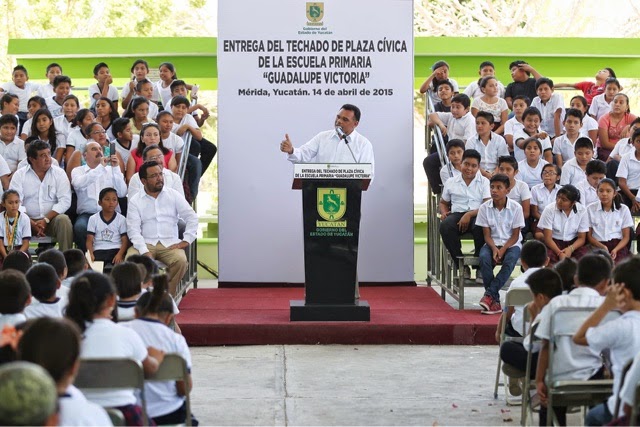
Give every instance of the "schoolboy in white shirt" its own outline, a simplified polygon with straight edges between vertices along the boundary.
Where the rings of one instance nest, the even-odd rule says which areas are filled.
[[[518,172],[518,163],[513,156],[501,156],[498,161],[498,172],[507,176],[510,181],[509,185],[508,198],[518,203],[522,206],[525,220],[529,219],[530,213],[530,205],[531,193],[527,184],[523,181],[516,179],[516,176]]]
[[[17,168],[19,163],[26,158],[26,153],[24,145],[24,141],[17,137],[17,132],[19,124],[17,117],[8,114],[0,116],[0,156],[2,156],[6,162],[12,175]]]
[[[22,65],[18,65],[13,68],[12,77],[12,82],[2,84],[1,91],[4,92],[17,95],[19,100],[19,108],[17,112],[21,125],[27,120],[28,110],[28,101],[34,91],[35,91],[41,86],[37,83],[28,82],[29,78],[26,68]]]
[[[60,287],[61,282],[55,269],[49,264],[40,262],[34,265],[27,271],[26,276],[30,286],[32,294],[35,299],[29,306],[25,308],[25,314],[28,319],[42,317],[52,317],[59,318],[63,317],[67,302],[67,298],[56,297],[56,291]]]
[[[447,154],[450,166],[443,165],[440,170],[440,177],[443,184],[451,178],[462,175],[460,170],[462,159],[465,149],[465,145],[463,141],[454,139],[447,142],[446,147]]]
[[[94,77],[98,82],[88,87],[90,101],[91,103],[90,108],[93,110],[98,99],[103,96],[109,98],[114,105],[115,112],[118,110],[119,93],[116,87],[112,85],[113,80],[108,66],[105,62],[100,62],[94,67],[93,71]]]
[[[474,116],[470,113],[470,101],[469,97],[463,94],[458,94],[452,98],[451,113],[441,112],[435,112],[430,114],[428,118],[430,123],[439,127],[444,136],[447,135],[449,139],[459,139],[466,141],[476,133]]]
[[[53,85],[55,77],[62,74],[62,67],[57,63],[52,63],[47,66],[46,71],[46,76],[49,82],[48,84],[42,84],[37,90],[37,95],[45,99],[49,98],[54,96],[54,89]]]
[[[574,143],[574,151],[575,157],[569,160],[563,165],[560,183],[561,186],[569,184],[576,186],[580,186],[582,182],[586,181],[586,166],[593,158],[593,143],[589,138],[581,137]]]
[[[531,105],[531,100],[524,95],[517,95],[513,101],[513,112],[514,116],[505,122],[504,131],[504,138],[508,145],[510,152],[514,151],[513,145],[515,133],[520,132],[522,133],[524,129],[524,125],[522,121],[523,112]]]
[[[554,93],[553,81],[545,76],[536,81],[535,87],[538,96],[533,99],[531,106],[539,109],[542,116],[541,128],[549,135],[552,140],[556,137],[562,134],[562,124],[564,117],[564,102],[562,96]]]
[[[46,104],[54,119],[64,115],[63,108],[64,99],[70,94],[72,84],[71,79],[67,76],[60,75],[55,77],[53,82],[54,92],[54,96],[45,98]]]
[[[552,152],[554,155],[556,164],[560,167],[562,167],[563,163],[575,157],[575,153],[574,145],[578,138],[581,136],[579,130],[582,123],[582,113],[576,109],[571,108],[567,110],[563,123],[566,130],[565,134],[558,136],[554,142]]]
[[[488,76],[495,76],[495,68],[494,64],[490,61],[484,61],[480,64],[478,73],[481,79]],[[483,96],[483,92],[479,86],[478,81],[473,81],[466,87],[463,93],[471,98],[478,98]],[[497,80],[499,92],[498,96],[504,99],[505,89],[503,84]]]
[[[637,129],[630,137],[635,150],[625,155],[620,162],[616,175],[620,189],[620,193],[623,198],[624,203],[634,212],[640,211],[640,204],[636,199],[640,185],[640,129]]]
[[[15,325],[23,322],[27,320],[23,310],[31,303],[31,293],[29,285],[23,273],[12,269],[7,269],[0,272],[0,283],[3,283],[0,287],[0,331],[6,325]]]
[[[494,121],[494,117],[491,113],[484,111],[479,111],[476,116],[476,135],[466,141],[465,149],[474,149],[480,153],[482,158],[480,166],[480,171],[482,175],[489,179],[494,174],[498,164],[498,158],[502,156],[508,156],[509,153],[507,145],[503,137],[497,134],[492,131]]]
[[[551,319],[558,309],[566,307],[591,308],[595,310],[603,301],[603,295],[609,284],[611,273],[611,263],[603,257],[598,255],[586,255],[579,260],[576,276],[577,287],[568,294],[555,297],[542,310],[538,317],[540,321],[535,335],[542,340],[542,346],[538,360],[536,379],[537,392],[541,399],[542,405],[540,411],[540,425],[546,425],[547,413],[547,384],[560,380],[579,380],[598,379],[603,377],[602,361],[599,353],[587,347],[575,345],[571,337],[560,337],[556,342],[556,349],[554,353],[554,378],[546,378],[549,353],[549,341],[551,337]],[[560,425],[566,425],[566,407],[553,407]]]
[[[598,159],[594,159],[587,164],[586,171],[586,180],[576,186],[580,193],[580,203],[587,207],[596,202],[600,202],[596,190],[599,182],[606,176],[606,164],[602,161]]]

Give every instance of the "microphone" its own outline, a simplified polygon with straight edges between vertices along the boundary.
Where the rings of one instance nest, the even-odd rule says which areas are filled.
[[[336,126],[336,131],[340,139],[343,139],[345,142],[345,144],[349,150],[355,163],[359,163],[356,159],[354,154],[352,150],[349,145],[349,140],[348,142],[347,136],[343,130],[340,126]]]

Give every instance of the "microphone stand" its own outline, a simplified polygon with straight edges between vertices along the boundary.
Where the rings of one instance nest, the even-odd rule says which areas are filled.
[[[349,141],[347,140],[347,136],[344,132],[341,127],[337,127],[336,130],[339,137],[339,138],[344,140],[346,145],[350,152],[355,163],[359,163],[356,159],[354,154],[352,150],[349,145]]]

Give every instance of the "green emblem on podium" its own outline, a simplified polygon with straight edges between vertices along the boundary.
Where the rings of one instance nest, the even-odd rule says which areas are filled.
[[[346,211],[346,188],[317,188],[317,204],[318,202],[317,210],[320,217],[327,221],[338,221],[343,217]]]

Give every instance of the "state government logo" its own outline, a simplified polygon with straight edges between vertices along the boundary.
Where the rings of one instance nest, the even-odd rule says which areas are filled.
[[[306,25],[312,25],[316,26],[318,25],[322,25],[322,20],[324,16],[324,2],[306,2],[306,16],[308,21]]]
[[[317,197],[318,205],[317,210],[320,217],[327,221],[339,221],[344,215],[346,211],[346,188],[317,188]]]

